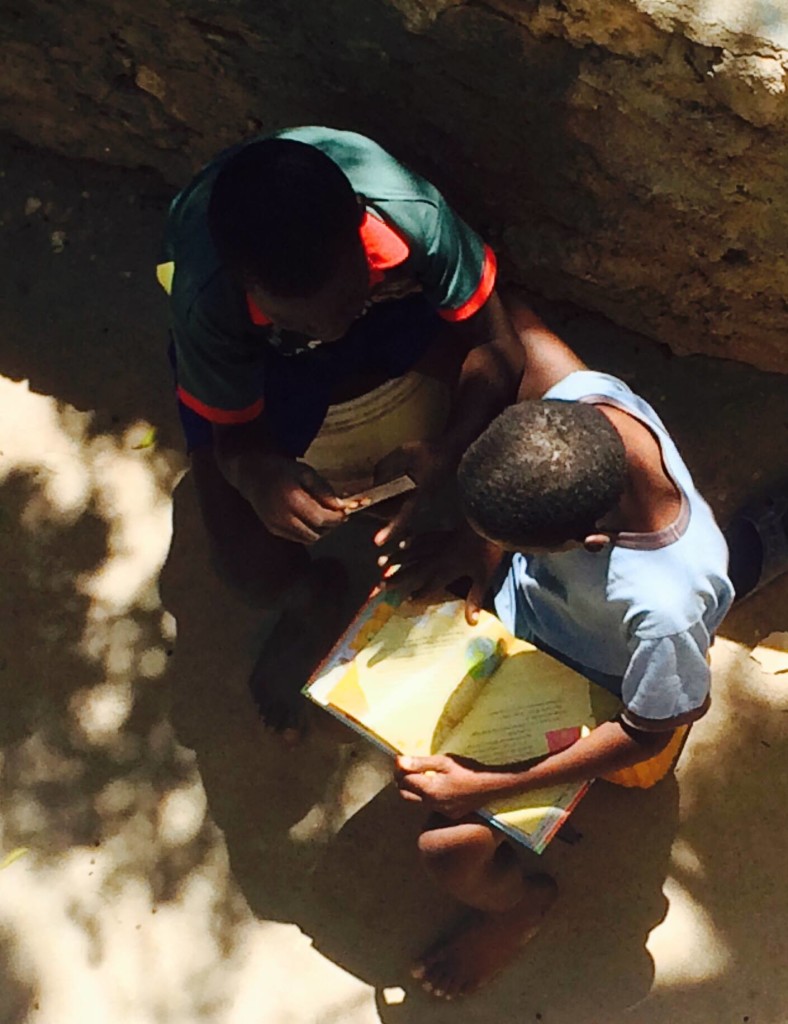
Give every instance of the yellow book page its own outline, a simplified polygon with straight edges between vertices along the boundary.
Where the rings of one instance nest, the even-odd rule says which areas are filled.
[[[477,627],[466,625],[463,601],[453,600],[432,606],[410,600],[397,607],[373,604],[359,630],[350,632],[335,656],[310,684],[309,693],[317,701],[350,718],[397,752],[416,755],[455,751],[491,764],[527,760],[569,745],[583,732],[616,712],[617,700],[531,645],[512,637],[496,617],[483,612]],[[486,808],[509,833],[540,853],[587,786],[577,783],[517,795]]]
[[[351,716],[397,750],[410,755],[429,754],[433,748],[433,734],[451,696],[460,686],[464,690],[463,707],[471,703],[483,689],[488,671],[496,666],[511,637],[495,617],[485,613],[475,627],[465,623],[463,601],[450,601],[430,607],[418,602],[404,602],[341,673],[332,670],[333,685],[325,694],[326,702]]]
[[[508,654],[464,717],[447,737],[443,738],[438,752],[461,754],[487,764],[503,764],[540,757],[565,747],[578,738],[581,729],[593,727],[596,721],[592,712],[588,680],[524,641],[515,641],[510,645]]]
[[[578,784],[574,783],[550,787],[526,793],[488,805],[487,809],[502,823],[520,831],[531,838],[544,829],[546,821],[552,820],[560,809],[567,809],[577,800],[579,789]]]

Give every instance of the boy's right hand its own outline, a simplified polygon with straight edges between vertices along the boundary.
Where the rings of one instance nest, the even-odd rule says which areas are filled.
[[[352,505],[336,496],[330,484],[308,465],[285,456],[269,455],[262,458],[256,468],[253,480],[248,481],[244,493],[262,522],[274,536],[304,544],[312,544],[345,520]]]

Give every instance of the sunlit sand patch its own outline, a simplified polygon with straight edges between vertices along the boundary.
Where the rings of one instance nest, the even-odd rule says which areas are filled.
[[[94,440],[89,447],[99,510],[110,526],[108,542],[108,556],[104,564],[81,579],[81,590],[92,598],[119,613],[126,611],[136,603],[138,596],[147,589],[164,562],[171,534],[169,500],[162,495],[158,483],[145,459],[136,452],[126,452],[118,447],[113,438],[103,436]]]
[[[310,1021],[326,1024],[377,1024],[379,1017],[373,1005],[373,990],[329,958],[310,948],[312,940],[295,925],[257,920],[252,928],[247,928],[237,949],[237,959],[254,965],[254,971],[244,971],[236,980],[236,993],[231,1009],[223,1019],[254,1024],[293,1024]],[[298,964],[297,984],[298,1002],[293,1002],[294,981],[293,964]],[[264,1011],[261,1005],[261,992],[264,999]]]
[[[334,833],[325,807],[317,803],[297,822],[288,829],[288,836],[290,840],[302,844],[319,843],[324,842],[331,838]]]
[[[161,615],[160,625],[160,629],[163,639],[170,641],[175,640],[177,631],[177,623],[175,618],[169,611],[163,611]]]
[[[289,838],[300,843],[317,843],[326,842],[340,831],[343,825],[378,794],[391,779],[391,758],[374,750],[365,750],[361,757],[357,748],[347,744],[340,752],[340,763],[326,782],[324,799],[312,807],[289,831]]]
[[[651,932],[647,941],[647,949],[654,959],[657,971],[655,987],[692,983],[709,980],[723,975],[731,964],[731,953],[715,924],[702,905],[674,878],[667,878],[664,890],[669,906],[665,919]]]
[[[33,472],[38,486],[22,515],[22,524],[32,530],[51,520],[61,526],[73,523],[94,499],[98,510],[110,526],[108,558],[102,566],[82,578],[82,591],[121,612],[129,608],[155,577],[166,555],[170,534],[169,485],[176,474],[167,459],[131,445],[140,432],[150,432],[150,424],[139,424],[121,441],[109,433],[86,439],[93,413],[82,413],[45,396],[31,394],[27,383],[18,384],[0,379],[0,431],[13,438],[0,461],[0,480],[13,471]],[[26,425],[26,431],[10,430],[22,418]]]
[[[28,381],[14,382],[0,377],[0,434],[3,438],[3,457],[0,461],[0,483],[12,471],[34,471],[41,491],[41,500],[33,501],[22,517],[23,524],[30,529],[46,519],[72,523],[87,507],[91,489],[90,475],[86,467],[82,444],[94,414],[80,412],[70,407],[61,407],[55,399],[30,392]],[[24,423],[24,429],[19,429],[19,423]]]
[[[97,856],[95,851],[75,851],[60,858],[56,871],[42,870],[37,878],[27,873],[15,893],[4,892],[4,909],[14,931],[19,951],[29,959],[38,983],[37,993],[43,1019],[98,1024],[102,1021],[164,1019],[187,1021],[197,1017],[193,990],[210,991],[209,979],[221,955],[214,932],[203,925],[215,906],[218,880],[198,871],[173,900],[157,908],[146,880],[126,873],[113,886],[110,914],[102,913],[107,902],[102,883],[113,876],[112,858]],[[67,895],[78,891],[79,901],[67,900]],[[52,941],[56,939],[57,956],[52,957]]]
[[[782,711],[788,709],[788,690],[774,684],[774,677],[767,674],[754,663],[746,646],[724,638],[717,638],[712,650],[712,700],[709,712],[692,726],[685,749],[678,763],[676,774],[680,783],[680,813],[682,822],[701,812],[706,801],[710,767],[718,759],[720,746],[724,745],[728,757],[735,757],[738,750],[744,754],[760,740],[769,741],[771,733],[782,729]],[[736,723],[735,729],[730,728],[732,721]]]
[[[148,580],[146,584],[139,589],[136,596],[135,607],[143,612],[158,613],[161,607],[161,599],[159,594],[157,582],[158,574],[158,569],[157,573]]]
[[[140,626],[129,618],[110,619],[99,610],[92,609],[91,621],[87,623],[81,646],[81,652],[92,660],[103,663],[107,672],[112,675],[120,676],[130,672],[134,659],[134,647],[141,634]]]
[[[717,638],[712,651],[712,711],[693,727],[693,732],[706,732],[712,725],[721,732],[730,730],[726,717],[734,709],[738,709],[739,713],[747,709],[780,709],[786,706],[786,691],[780,687],[774,687],[768,676],[753,665],[753,653],[746,646],[727,639]],[[788,658],[788,654],[781,652],[779,648],[779,640],[766,639],[771,642],[763,641],[756,650],[759,658],[771,656],[772,652],[775,658]],[[788,634],[772,634],[772,637],[788,636]]]
[[[108,783],[94,799],[94,807],[102,818],[117,816],[133,809],[139,797],[139,786],[124,778],[119,778]]]
[[[164,674],[167,664],[167,656],[165,650],[159,646],[146,649],[139,658],[138,669],[141,675],[148,679],[157,678]]]
[[[765,671],[775,675],[788,673],[788,632],[773,632],[762,640],[751,652],[751,656]]]
[[[3,810],[7,819],[7,823],[16,834],[27,836],[45,834],[50,824],[50,817],[48,809],[33,797],[26,794],[24,800],[12,799]]]
[[[704,866],[695,849],[682,837],[678,837],[674,842],[671,853],[671,858],[674,866],[683,877],[692,879],[694,881],[702,881],[706,874]]]
[[[207,798],[201,783],[197,782],[191,785],[171,791],[163,796],[158,805],[158,835],[161,841],[169,846],[186,845],[198,835],[207,814]]]
[[[84,738],[93,745],[102,745],[113,742],[117,733],[125,723],[131,711],[133,704],[131,683],[122,679],[79,690],[71,698],[70,709],[74,722]]]

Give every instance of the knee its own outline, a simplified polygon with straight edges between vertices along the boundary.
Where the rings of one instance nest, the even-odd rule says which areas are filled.
[[[212,551],[212,562],[214,570],[223,583],[238,597],[252,607],[267,611],[276,603],[298,575],[301,567],[295,558],[286,566],[273,565],[265,560],[236,551],[224,549],[215,544]]]
[[[434,875],[440,875],[443,879],[459,883],[474,875],[482,864],[489,860],[494,854],[498,844],[492,836],[488,827],[474,823],[462,823],[457,825],[428,829],[421,834],[418,841],[418,849],[426,868]]]

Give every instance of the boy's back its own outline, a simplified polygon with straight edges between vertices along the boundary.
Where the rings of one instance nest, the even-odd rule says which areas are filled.
[[[656,412],[619,380],[605,373],[575,370],[545,393],[544,399],[611,405],[647,426],[660,446],[665,472],[680,493],[680,509],[673,523],[656,532],[618,532],[605,552],[589,552],[583,548],[557,553],[513,554],[508,571],[495,595],[495,610],[508,627],[519,636],[534,640],[622,697],[627,708],[640,719],[663,720],[699,712],[708,697],[709,673],[706,656],[711,639],[733,600],[733,590],[726,575],[727,547],[708,505],[696,489],[686,466]]]

